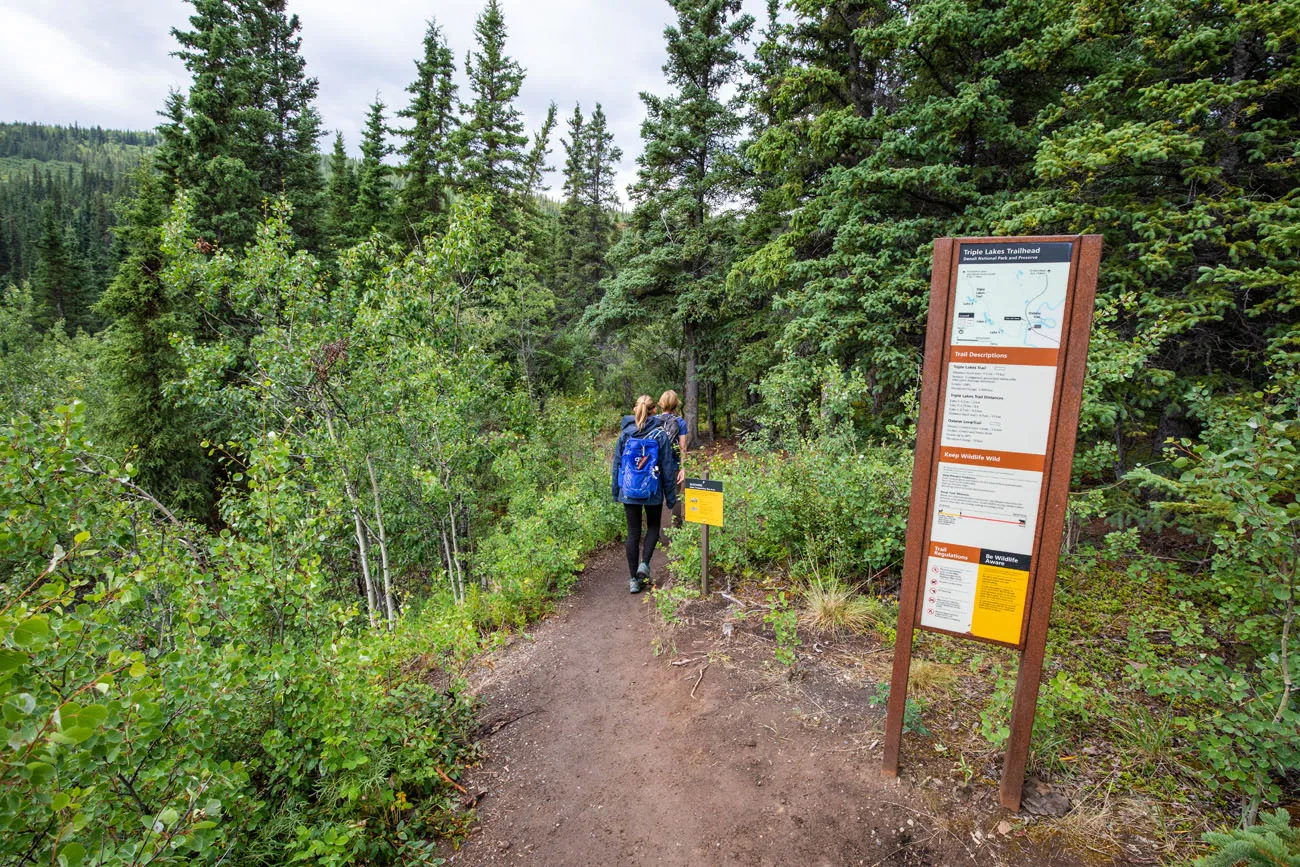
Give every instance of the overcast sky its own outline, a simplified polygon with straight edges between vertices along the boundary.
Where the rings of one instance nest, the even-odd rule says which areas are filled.
[[[175,48],[171,27],[184,27],[191,7],[182,0],[0,0],[0,120],[134,129],[153,129],[169,88],[187,88],[185,69],[170,54]],[[672,16],[665,0],[502,0],[509,32],[507,50],[528,72],[519,100],[530,134],[541,122],[551,99],[558,104],[560,121],[552,146],[551,165],[563,165],[560,135],[576,101],[587,113],[600,101],[624,156],[619,192],[634,179],[643,109],[638,92],[665,93],[663,29]],[[473,44],[473,25],[482,3],[472,0],[289,0],[289,9],[300,16],[307,72],[320,80],[318,105],[326,130],[342,130],[350,151],[356,156],[363,116],[378,91],[391,112],[406,103],[405,86],[412,80],[428,18],[437,18],[455,54],[464,99],[463,58]],[[763,23],[763,0],[745,0],[745,8]],[[558,194],[559,182],[552,176],[551,195]]]

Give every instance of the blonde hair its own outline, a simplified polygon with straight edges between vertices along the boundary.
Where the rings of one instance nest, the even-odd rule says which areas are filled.
[[[633,409],[633,413],[637,426],[638,430],[644,427],[653,409],[654,404],[653,400],[649,395],[643,394],[637,398]]]
[[[666,391],[660,396],[658,405],[661,412],[670,413],[676,413],[680,405],[680,401],[676,392],[670,389]]]

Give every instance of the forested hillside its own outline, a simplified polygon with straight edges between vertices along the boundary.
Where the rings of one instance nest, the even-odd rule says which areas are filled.
[[[0,767],[0,854],[7,863],[437,863],[438,842],[466,831],[453,780],[475,752],[463,661],[545,611],[592,551],[620,531],[601,443],[638,394],[680,389],[692,447],[725,437],[743,452],[715,469],[738,491],[733,531],[716,542],[717,568],[772,589],[771,626],[783,664],[797,658],[800,601],[831,590],[881,611],[897,593],[933,245],[937,236],[1101,233],[1104,245],[1062,574],[1070,628],[1113,649],[1089,667],[1052,669],[1035,742],[1070,729],[1120,744],[1119,714],[1161,732],[1149,791],[1189,820],[1170,852],[1194,853],[1203,827],[1241,826],[1300,797],[1295,604],[1300,557],[1300,367],[1300,1],[1153,3],[771,0],[763,21],[742,13],[740,0],[669,0],[664,92],[642,94],[641,142],[616,142],[603,105],[552,105],[538,129],[525,127],[508,23],[498,0],[483,6],[470,45],[456,45],[430,20],[404,90],[355,109],[365,120],[359,161],[323,126],[294,11],[282,0],[190,0],[190,21],[173,36],[190,82],[168,98],[156,133],[14,124],[0,127],[0,690],[9,753]],[[1010,681],[998,662],[998,691],[979,722],[994,750]],[[625,149],[639,171],[625,203],[614,179]],[[672,551],[682,576],[697,570],[689,528]],[[658,596],[665,611],[688,593],[682,584]],[[1215,846],[1252,846],[1258,831]]]
[[[32,280],[40,327],[45,328],[61,318],[71,333],[80,328],[93,332],[103,323],[92,308],[116,269],[118,257],[111,230],[117,225],[117,203],[133,191],[133,173],[158,137],[152,133],[15,123],[0,125],[0,286]]]

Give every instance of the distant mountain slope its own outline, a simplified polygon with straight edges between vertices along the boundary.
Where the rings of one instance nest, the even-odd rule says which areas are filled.
[[[159,143],[154,132],[107,130],[99,127],[55,126],[32,123],[4,123],[0,125],[0,287],[31,279],[42,256],[49,256],[52,237],[62,241],[57,255],[65,257],[85,296],[96,299],[114,272],[117,260],[111,229],[116,223],[115,204],[133,188],[132,175],[145,156]]]

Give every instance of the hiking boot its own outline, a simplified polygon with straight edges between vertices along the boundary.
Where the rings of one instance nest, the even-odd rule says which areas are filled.
[[[637,594],[641,592],[643,588],[643,585],[639,575],[630,578],[629,585],[629,590],[631,594]]]
[[[649,563],[643,562],[639,565],[636,578],[644,586],[653,586],[653,581],[650,572]]]

